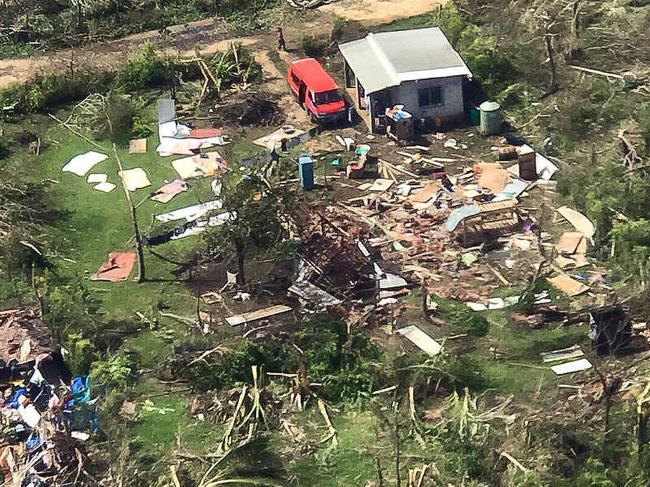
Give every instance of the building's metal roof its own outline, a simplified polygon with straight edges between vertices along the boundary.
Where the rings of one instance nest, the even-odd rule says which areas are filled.
[[[442,31],[438,27],[370,34],[363,39],[341,44],[338,48],[368,94],[409,81],[457,76],[473,76],[459,54],[455,51]]]

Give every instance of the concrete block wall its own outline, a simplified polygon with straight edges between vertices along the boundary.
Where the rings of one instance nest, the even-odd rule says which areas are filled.
[[[464,117],[463,82],[464,77],[451,77],[449,78],[443,78],[404,82],[399,86],[390,88],[390,93],[393,104],[403,104],[406,110],[412,114],[417,118],[432,118],[439,117],[443,122],[452,121],[461,121]],[[442,105],[434,106],[420,107],[418,100],[418,89],[428,87],[435,87],[439,85],[442,89]]]

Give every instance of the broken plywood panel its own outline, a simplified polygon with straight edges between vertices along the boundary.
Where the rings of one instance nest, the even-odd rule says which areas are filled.
[[[415,325],[411,325],[398,330],[395,332],[405,337],[423,351],[429,355],[434,356],[440,353],[442,346],[427,334]]]
[[[564,232],[555,247],[560,254],[567,254],[571,255],[577,253],[582,254],[586,253],[587,247],[585,237],[581,232]]]
[[[145,154],[147,151],[147,139],[145,138],[130,140],[129,145],[129,154]]]
[[[267,318],[291,311],[291,307],[283,305],[275,305],[270,307],[229,317],[224,320],[231,326],[235,326]]]
[[[564,206],[557,209],[556,211],[563,217],[579,232],[585,235],[589,239],[591,240],[595,233],[595,228],[593,224],[586,216],[575,210],[565,206]]]
[[[415,194],[408,199],[412,203],[426,203],[430,200],[437,194],[441,187],[438,183],[431,183],[426,186],[420,191]]]
[[[590,288],[582,283],[572,278],[565,274],[559,274],[558,276],[551,278],[547,278],[548,282],[556,288],[569,296],[576,296],[581,294],[589,290]]]

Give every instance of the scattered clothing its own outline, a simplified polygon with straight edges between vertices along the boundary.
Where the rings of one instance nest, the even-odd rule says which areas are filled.
[[[177,179],[164,185],[154,193],[151,197],[152,200],[162,203],[166,203],[170,201],[177,195],[188,190],[188,185],[183,180]]]
[[[181,179],[185,179],[215,176],[217,173],[225,171],[227,167],[227,162],[223,159],[219,153],[215,151],[173,161],[172,165]]]
[[[156,215],[154,217],[157,221],[165,223],[184,219],[189,222],[194,221],[207,214],[210,210],[220,209],[223,205],[222,200],[214,200],[205,203],[175,210],[167,213]]]
[[[108,260],[100,266],[96,274],[89,279],[94,280],[107,281],[114,282],[123,281],[127,279],[131,272],[136,260],[136,254],[133,252],[111,252],[108,257]]]

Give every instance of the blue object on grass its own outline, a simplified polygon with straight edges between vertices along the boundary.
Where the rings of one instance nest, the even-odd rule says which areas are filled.
[[[300,178],[300,184],[304,190],[310,190],[314,188],[314,179],[313,160],[310,156],[306,155],[301,155],[298,159],[298,166]]]

